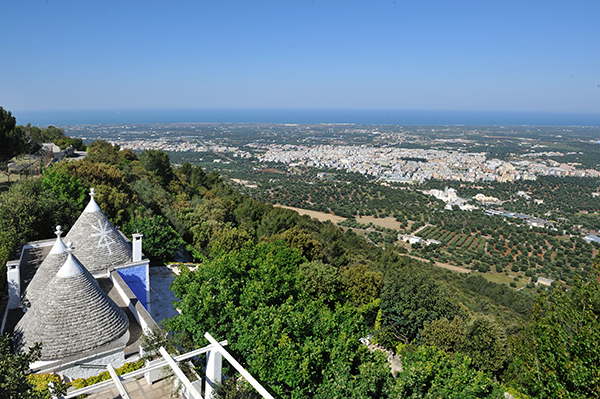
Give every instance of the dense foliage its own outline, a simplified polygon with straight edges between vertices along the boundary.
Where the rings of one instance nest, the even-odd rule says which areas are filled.
[[[319,287],[321,295],[302,289],[307,277],[303,274],[310,269],[300,251],[288,247],[280,241],[256,245],[250,244],[241,250],[225,253],[213,260],[202,263],[197,272],[184,271],[171,288],[182,301],[177,305],[182,313],[169,323],[169,329],[188,335],[197,345],[204,344],[203,331],[209,331],[220,339],[229,339],[231,348],[243,359],[250,372],[279,394],[306,397],[316,395],[326,376],[341,365],[349,366],[343,375],[348,381],[360,384],[361,375],[359,366],[366,367],[371,363],[381,371],[383,380],[389,374],[382,365],[382,359],[373,356],[357,339],[367,333],[360,312],[348,303],[338,302],[340,284],[334,279],[321,279],[322,283],[330,285]]]
[[[139,233],[143,235],[143,246],[145,255],[150,259],[151,263],[156,263],[161,264],[173,260],[175,254],[186,245],[179,234],[171,226],[165,218],[159,215],[155,215],[150,217],[137,217],[126,223],[123,230],[126,235],[131,236],[135,233]]]
[[[497,399],[504,398],[504,390],[487,374],[472,368],[470,359],[460,354],[449,354],[434,347],[420,347],[414,352],[408,352],[405,357],[405,369],[398,377],[397,387],[395,387],[395,397],[413,399],[421,398],[426,399],[442,398],[471,399]]]
[[[550,299],[542,295],[538,300],[531,315],[530,320],[524,327],[521,334],[513,338],[516,354],[513,366],[514,378],[521,384],[535,397],[572,398],[588,398],[600,396],[600,351],[598,344],[600,337],[600,325],[598,316],[600,309],[600,285],[597,274],[596,278],[585,281],[577,279],[573,291],[568,294],[556,289]]]
[[[452,319],[456,316],[465,316],[458,302],[454,301],[431,276],[431,271],[415,265],[410,264],[395,271],[385,283],[381,296],[381,307],[384,325],[388,326],[391,334],[404,343],[409,343],[418,338],[424,324],[442,318]]]

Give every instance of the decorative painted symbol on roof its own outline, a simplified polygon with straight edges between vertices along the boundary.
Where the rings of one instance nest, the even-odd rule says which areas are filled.
[[[98,240],[97,248],[107,247],[110,256],[112,254],[110,246],[116,243],[116,240],[111,237],[112,233],[110,226],[108,221],[105,221],[103,225],[101,220],[98,220],[98,228],[92,224],[90,225],[93,229],[97,231],[97,233],[92,233],[90,237],[99,237],[99,242]]]

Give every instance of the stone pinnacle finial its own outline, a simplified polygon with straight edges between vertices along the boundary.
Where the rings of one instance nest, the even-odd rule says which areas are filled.
[[[56,254],[54,255],[63,254],[65,251],[65,246],[61,238],[62,232],[63,234],[62,228],[59,224],[58,226],[57,224],[55,233],[57,237],[57,238],[49,254]]]
[[[57,272],[56,276],[60,278],[67,278],[75,276],[83,272],[82,268],[72,253],[74,248],[72,242],[68,242],[65,250],[68,254],[67,259],[61,268]]]
[[[95,188],[91,188],[89,194],[91,198],[88,204],[84,210],[84,212],[98,212],[101,210],[100,209],[94,199],[95,193]]]

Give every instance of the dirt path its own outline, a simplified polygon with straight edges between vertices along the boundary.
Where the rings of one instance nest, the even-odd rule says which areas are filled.
[[[411,234],[414,236],[415,235],[424,229],[429,226],[431,226],[436,227],[428,223],[425,224],[425,225],[419,228]]]
[[[366,338],[361,338],[360,341],[362,344],[366,345],[370,352],[380,351],[385,354],[388,361],[390,365],[392,374],[396,374],[398,372],[402,372],[403,370],[401,358],[399,355],[395,355],[392,351],[387,350],[381,346],[370,341],[370,336]]]
[[[327,213],[286,206],[278,205],[274,205],[279,207],[293,210],[297,212],[301,215],[307,215],[320,221],[330,220],[331,222],[335,224],[344,220],[346,220],[346,218]],[[438,267],[444,268],[458,273],[470,273],[471,270],[464,268],[444,263],[439,262],[435,262],[434,265]],[[424,262],[430,262],[426,259],[420,258],[416,256],[405,254],[401,254]],[[418,230],[419,231],[423,228],[427,227],[427,224]],[[351,228],[354,230],[363,230],[359,229]],[[396,224],[395,219],[387,218],[393,220]],[[385,219],[380,219],[377,221],[381,221]],[[373,220],[377,220],[376,218],[372,218]],[[368,237],[364,237],[369,241]],[[376,245],[378,244],[372,243]]]
[[[335,224],[336,224],[347,219],[333,214],[315,211],[298,208],[294,207],[279,205],[274,205],[275,207],[279,207],[288,209],[293,210],[297,212],[301,215],[307,215],[311,217],[311,218],[315,218],[322,222],[328,220]]]
[[[471,270],[464,268],[456,266],[455,266],[445,263],[437,262],[437,260],[434,264],[434,266],[435,266],[443,268],[459,273],[467,273],[467,274],[471,273]],[[403,256],[407,256],[417,260],[425,262],[429,262],[429,260],[415,256],[407,254],[400,254]]]

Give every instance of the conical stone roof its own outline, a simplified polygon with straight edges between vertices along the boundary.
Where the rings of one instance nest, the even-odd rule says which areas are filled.
[[[75,245],[74,254],[87,269],[92,273],[103,271],[113,266],[126,263],[131,262],[132,255],[131,246],[121,235],[101,210],[94,199],[94,189],[92,188],[90,193],[91,199],[87,206],[69,232],[66,237],[67,241],[72,241]]]
[[[57,226],[55,233],[57,237],[56,241],[51,250],[36,272],[33,278],[28,285],[25,290],[22,297],[22,303],[27,306],[30,307],[35,300],[47,286],[50,281],[55,277],[58,271],[67,259],[66,247],[61,238],[63,232],[61,226]]]
[[[42,351],[41,360],[55,360],[82,353],[108,344],[122,337],[128,330],[128,319],[122,309],[104,293],[92,276],[68,250],[67,260],[17,325],[13,334],[15,350],[21,352],[26,351],[37,342],[42,342]]]

